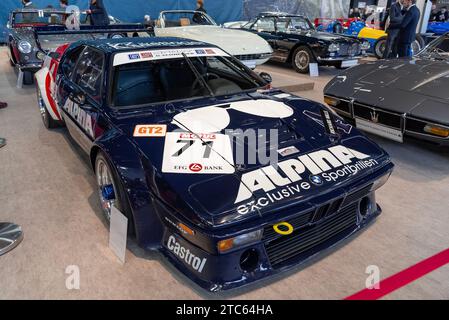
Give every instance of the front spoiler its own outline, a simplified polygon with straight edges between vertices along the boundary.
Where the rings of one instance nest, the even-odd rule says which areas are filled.
[[[376,210],[365,218],[337,233],[331,237],[311,248],[303,253],[285,261],[281,264],[273,268],[271,264],[263,240],[253,245],[247,246],[232,252],[220,255],[209,253],[186,240],[181,236],[170,230],[165,229],[162,245],[160,250],[165,257],[180,271],[200,287],[211,292],[215,292],[232,289],[248,285],[263,279],[286,271],[295,267],[299,266],[320,255],[324,255],[327,250],[337,245],[343,241],[364,228],[378,216],[381,214],[381,209],[376,203]],[[250,249],[254,250],[258,253],[259,257],[257,268],[250,272],[242,271],[240,267],[240,260],[243,252]],[[363,188],[384,176],[391,173],[394,167],[391,163],[380,169],[371,179],[363,181]],[[187,252],[193,256],[188,264],[186,259],[181,259],[179,255],[173,252]],[[167,244],[170,237],[175,237],[178,249],[168,248]],[[205,258],[204,268],[198,268],[198,267]],[[375,202],[374,191],[371,193]],[[358,190],[362,189],[362,185],[359,185]],[[194,259],[196,259],[196,269]]]

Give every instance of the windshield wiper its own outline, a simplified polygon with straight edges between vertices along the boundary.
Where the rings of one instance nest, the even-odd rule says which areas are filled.
[[[208,93],[212,96],[216,96],[215,95],[212,90],[208,85],[204,78],[205,77],[202,77],[198,70],[197,70],[193,64],[184,52],[183,51],[182,55],[197,78],[203,86],[205,88],[210,92]]]

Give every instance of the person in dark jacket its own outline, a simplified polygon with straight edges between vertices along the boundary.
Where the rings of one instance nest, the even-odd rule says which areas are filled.
[[[390,22],[388,27],[386,31],[388,35],[385,49],[383,57],[384,59],[393,58],[397,58],[398,52],[398,46],[399,34],[402,22],[404,17],[402,13],[403,6],[402,4],[403,0],[399,0],[390,6],[389,15]]]
[[[404,0],[403,4],[406,11],[405,15],[401,24],[400,34],[399,41],[399,47],[398,51],[399,57],[411,57],[412,55],[411,45],[416,39],[416,31],[420,18],[420,11],[416,5],[416,0]]]
[[[109,25],[109,17],[106,9],[103,3],[103,0],[91,0],[90,5],[90,9],[85,12],[90,15],[90,19],[91,25],[96,26],[105,26]]]
[[[449,14],[447,10],[447,7],[442,7],[440,11],[436,14],[436,21],[439,22],[447,22],[449,18]]]
[[[204,8],[204,1],[202,0],[197,0],[197,6],[195,10],[195,11],[200,12],[207,14],[206,10]],[[199,24],[204,24],[204,20],[202,15],[198,13],[195,13],[192,19],[194,23]]]
[[[38,15],[35,13],[23,13],[22,16],[23,22],[26,23],[32,23],[37,21],[38,19]],[[23,8],[26,9],[36,9],[35,5],[33,4],[31,0],[22,0]]]

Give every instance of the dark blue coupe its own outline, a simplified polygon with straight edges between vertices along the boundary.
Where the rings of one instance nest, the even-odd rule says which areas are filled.
[[[283,271],[304,261],[361,229],[382,212],[375,199],[375,191],[385,183],[394,168],[387,153],[325,106],[272,88],[263,77],[253,72],[221,49],[209,44],[177,38],[135,38],[83,41],[61,47],[46,58],[43,68],[36,74],[39,105],[44,123],[48,128],[64,124],[73,138],[89,155],[98,184],[98,193],[105,216],[109,220],[112,206],[117,207],[129,219],[129,230],[142,248],[161,251],[172,264],[201,287],[211,291],[224,290],[241,286]],[[261,150],[272,155],[269,162],[260,154]]]

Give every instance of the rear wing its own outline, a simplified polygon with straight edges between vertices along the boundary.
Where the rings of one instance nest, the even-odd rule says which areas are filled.
[[[34,35],[39,51],[47,52],[55,49],[61,45],[71,43],[82,40],[103,39],[108,38],[150,36],[152,35],[152,30],[147,28],[144,24],[118,24],[117,25],[101,26],[91,26],[81,25],[79,29],[75,30],[70,30],[63,26],[52,26],[38,27],[34,28]]]

